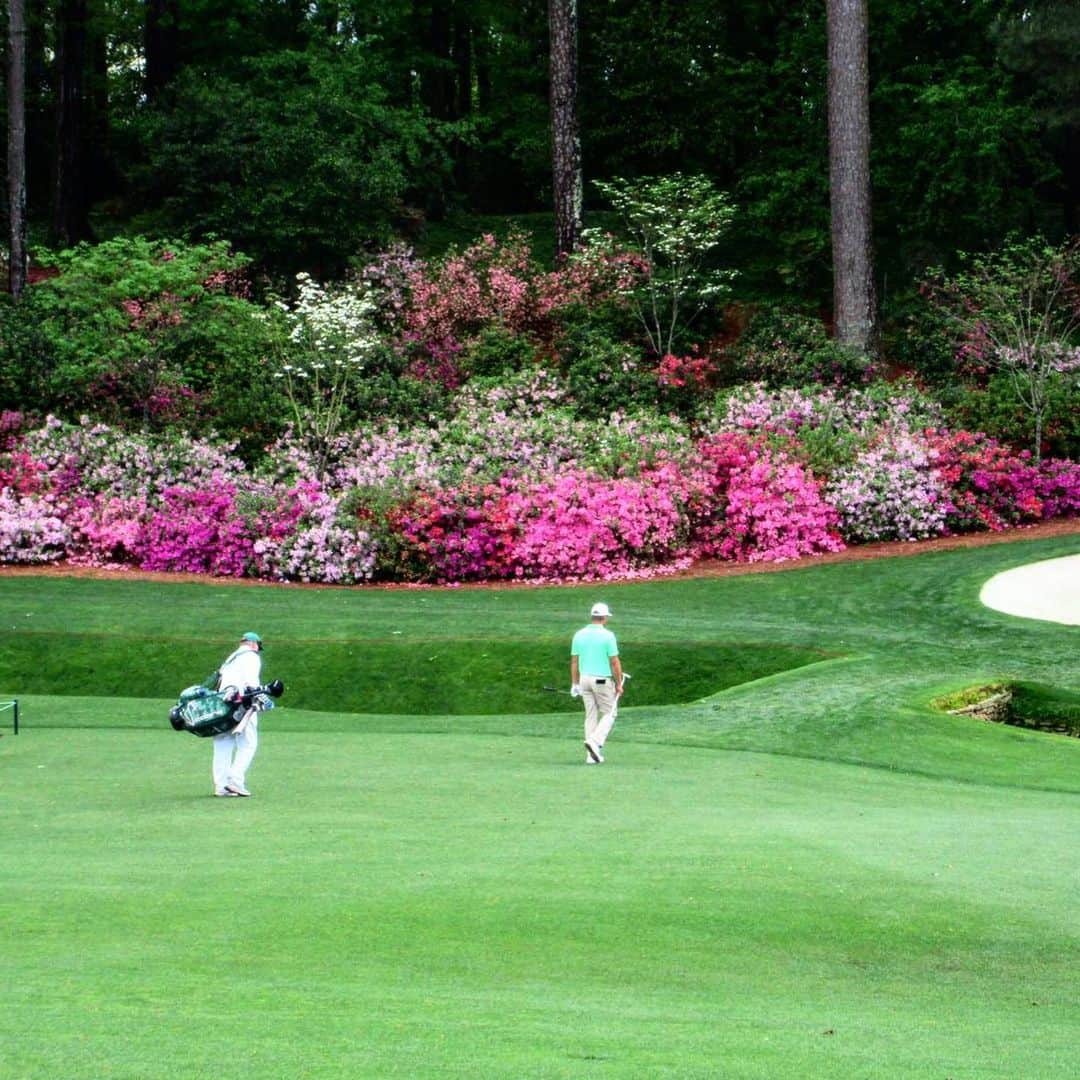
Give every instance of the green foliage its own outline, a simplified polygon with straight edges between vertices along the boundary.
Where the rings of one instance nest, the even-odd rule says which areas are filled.
[[[483,329],[477,337],[467,343],[459,360],[463,370],[468,376],[483,378],[511,374],[522,371],[536,360],[536,346],[523,334],[514,332],[501,325],[492,325]]]
[[[1008,376],[1016,397],[1029,414],[1034,456],[1040,456],[1051,395],[1061,383],[1074,384],[1080,365],[1080,240],[1053,246],[1039,237],[1011,240],[990,253],[961,254],[961,269],[950,275],[941,270],[933,271],[929,295],[950,324],[957,347],[979,374],[997,371]]]
[[[280,427],[280,399],[267,383],[267,337],[259,308],[246,298],[245,259],[220,240],[202,245],[134,236],[42,255],[60,273],[32,287],[20,307],[8,310],[4,318],[5,369],[11,392],[30,391],[23,404],[71,417],[84,413],[114,423],[135,423],[149,429],[217,427],[223,436],[238,438],[247,451],[258,452]]]
[[[939,388],[946,387],[958,378],[955,343],[943,313],[932,305],[921,294],[897,300],[882,312],[881,353],[894,368],[917,378],[922,382]]]
[[[673,352],[696,317],[709,305],[717,305],[729,292],[734,272],[717,266],[710,260],[735,215],[733,203],[707,176],[674,175],[632,180],[617,178],[607,182],[598,181],[594,184],[621,218],[631,244],[647,262],[647,273],[641,283],[630,292],[652,351],[659,357]]]
[[[349,421],[376,421],[387,420],[407,424],[429,422],[447,414],[451,393],[438,381],[419,379],[406,373],[398,374],[386,369],[368,370],[351,389],[346,405]]]
[[[735,377],[740,381],[751,382],[760,381],[773,388],[806,386],[811,384],[842,385],[863,382],[872,374],[871,360],[856,351],[839,345],[829,336],[821,319],[801,312],[777,308],[761,310],[754,315],[732,351],[732,363]]]
[[[654,371],[645,364],[640,349],[628,343],[619,313],[613,309],[607,316],[580,311],[565,320],[558,346],[559,364],[576,412],[584,418],[601,418],[617,411],[631,412],[657,404],[657,385]]]
[[[1012,378],[1003,372],[989,376],[984,385],[957,385],[951,393],[942,393],[951,426],[974,431],[981,431],[1019,450],[1030,447],[1031,425],[1029,410],[1018,394]],[[1080,387],[1073,381],[1058,380],[1047,387],[1047,399],[1043,422],[1042,445],[1044,454],[1048,457],[1077,459],[1080,455]]]
[[[260,262],[281,270],[338,271],[362,245],[388,239],[414,176],[422,171],[435,186],[447,170],[439,127],[416,110],[391,103],[377,57],[357,42],[334,53],[285,51],[247,59],[230,73],[208,77],[188,68],[172,87],[168,104],[140,116],[136,130],[145,154],[145,167],[132,177],[157,228],[228,236]]]
[[[14,303],[8,293],[0,294],[0,411],[7,409],[42,416],[55,409],[54,396],[50,375],[55,365],[53,349],[49,336],[43,329],[43,313],[39,308],[39,290],[29,288],[18,303]]]

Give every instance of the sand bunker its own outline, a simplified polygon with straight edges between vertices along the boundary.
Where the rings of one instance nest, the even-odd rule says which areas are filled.
[[[1025,565],[999,574],[988,580],[981,590],[980,600],[986,606],[1011,615],[1072,625],[1080,625],[1080,554]]]

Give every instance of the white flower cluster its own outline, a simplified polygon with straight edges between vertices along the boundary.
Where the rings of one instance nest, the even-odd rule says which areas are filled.
[[[377,307],[367,285],[348,284],[331,290],[314,281],[307,273],[297,274],[298,294],[293,305],[278,300],[277,306],[284,313],[288,326],[289,348],[278,377],[311,378],[318,372],[331,372],[335,369],[362,369],[365,359],[378,342],[373,320]]]

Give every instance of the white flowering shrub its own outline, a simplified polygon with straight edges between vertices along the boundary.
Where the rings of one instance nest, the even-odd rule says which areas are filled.
[[[330,288],[318,284],[306,273],[297,274],[298,292],[294,303],[278,301],[277,306],[284,316],[285,334],[278,336],[279,369],[274,376],[282,381],[292,409],[294,432],[311,456],[320,475],[325,471],[330,447],[337,435],[351,392],[364,376],[365,362],[379,341],[374,325],[376,306],[368,285],[356,282]]]

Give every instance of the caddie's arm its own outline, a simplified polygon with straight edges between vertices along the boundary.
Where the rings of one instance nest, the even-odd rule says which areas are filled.
[[[610,658],[612,670],[616,683],[616,693],[621,696],[623,692],[623,686],[624,680],[620,661],[618,656],[614,656]]]

